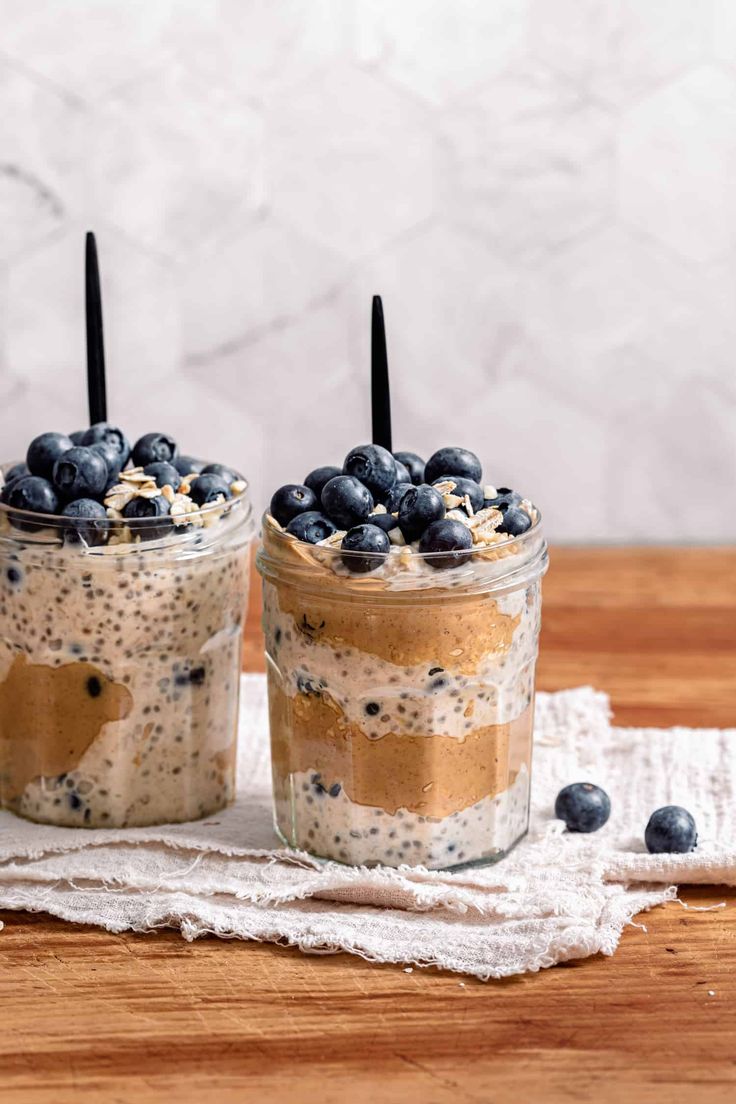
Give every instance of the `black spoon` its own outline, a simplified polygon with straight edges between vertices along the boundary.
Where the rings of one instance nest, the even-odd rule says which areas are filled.
[[[371,350],[371,384],[372,430],[373,443],[392,451],[390,392],[384,316],[381,297],[374,294],[372,303]]]
[[[86,321],[87,377],[90,424],[107,421],[106,385],[101,294],[97,249],[94,233],[87,231],[85,247],[85,287]]]

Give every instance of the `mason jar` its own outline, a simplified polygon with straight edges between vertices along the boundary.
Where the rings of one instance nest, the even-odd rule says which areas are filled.
[[[191,820],[213,814],[233,800],[243,624],[249,579],[249,546],[253,533],[252,508],[246,493],[231,500],[202,508],[200,525],[179,527],[153,519],[84,523],[23,512],[0,504],[0,806],[32,820],[53,825],[120,828]],[[106,527],[101,543],[94,524]]]
[[[265,519],[257,562],[262,579],[276,831],[287,844],[324,858],[351,864],[421,865],[437,869],[498,860],[526,834],[529,816],[535,671],[540,623],[541,579],[548,562],[539,514],[527,533],[469,553],[464,563],[444,570],[439,552],[420,556],[406,548],[391,564],[407,570],[390,571],[385,556],[375,555],[375,570],[353,574],[341,549],[299,542]]]

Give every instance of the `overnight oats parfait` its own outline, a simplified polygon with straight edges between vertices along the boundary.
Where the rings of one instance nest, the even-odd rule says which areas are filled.
[[[191,820],[212,814],[233,800],[242,631],[248,587],[248,547],[254,529],[246,482],[236,471],[179,454],[175,441],[165,433],[147,433],[131,448],[123,432],[105,422],[74,434],[44,433],[30,444],[25,462],[2,468],[0,498],[0,806],[33,820],[56,825],[115,828]]]
[[[451,867],[500,859],[525,833],[528,825],[535,669],[540,621],[541,579],[548,562],[539,511],[516,491],[485,482],[478,457],[463,448],[442,448],[425,463],[418,456],[369,445],[351,450],[342,467],[317,468],[303,482],[277,489],[264,522],[258,565],[262,576],[276,829],[288,845],[340,863]]]

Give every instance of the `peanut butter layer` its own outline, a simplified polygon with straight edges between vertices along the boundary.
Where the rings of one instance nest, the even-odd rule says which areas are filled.
[[[367,594],[335,601],[326,591],[324,595],[305,594],[287,584],[280,583],[276,585],[280,610],[293,616],[297,630],[312,641],[329,644],[338,649],[342,646],[355,648],[402,667],[437,664],[459,674],[473,674],[481,662],[509,651],[519,617],[502,613],[493,599],[486,595],[463,596],[454,593],[451,601],[428,600],[424,606],[414,593],[409,600],[397,596],[394,602],[388,603],[383,592],[381,604],[373,604]]]
[[[128,688],[112,681],[98,668],[87,662],[75,662],[56,667],[29,663],[25,654],[18,654],[0,688],[0,774],[7,799],[14,800],[20,796],[29,782],[38,777],[52,777],[74,770],[106,722],[124,719],[132,710],[133,700]]]
[[[392,816],[400,807],[424,816],[442,818],[508,789],[523,763],[529,764],[533,711],[531,706],[511,723],[478,727],[462,739],[443,735],[411,735],[390,733],[378,739],[369,739],[356,724],[349,722],[340,708],[326,695],[298,695],[291,699],[272,679],[268,682],[273,766],[277,797],[284,796],[289,773],[315,771],[326,786],[338,780],[351,800],[359,804],[381,808]]]

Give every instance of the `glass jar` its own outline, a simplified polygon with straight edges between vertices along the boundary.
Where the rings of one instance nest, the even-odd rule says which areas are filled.
[[[257,562],[262,576],[276,831],[287,844],[325,858],[352,864],[420,865],[442,869],[500,859],[525,833],[528,827],[535,667],[540,623],[541,578],[548,564],[540,519],[524,534],[469,553],[466,562],[452,568],[440,567],[442,553],[421,556],[405,548],[401,555],[375,556],[375,571],[353,575],[345,565],[345,557],[367,555],[300,543],[265,520]]]
[[[203,508],[199,527],[187,525],[175,530],[167,519],[96,522],[106,528],[102,544],[92,525],[71,531],[69,519],[26,513],[0,504],[0,806],[33,820],[55,825],[117,828],[185,821],[212,814],[233,800],[243,625],[249,578],[248,547],[253,535],[252,506],[245,494],[225,503]]]

